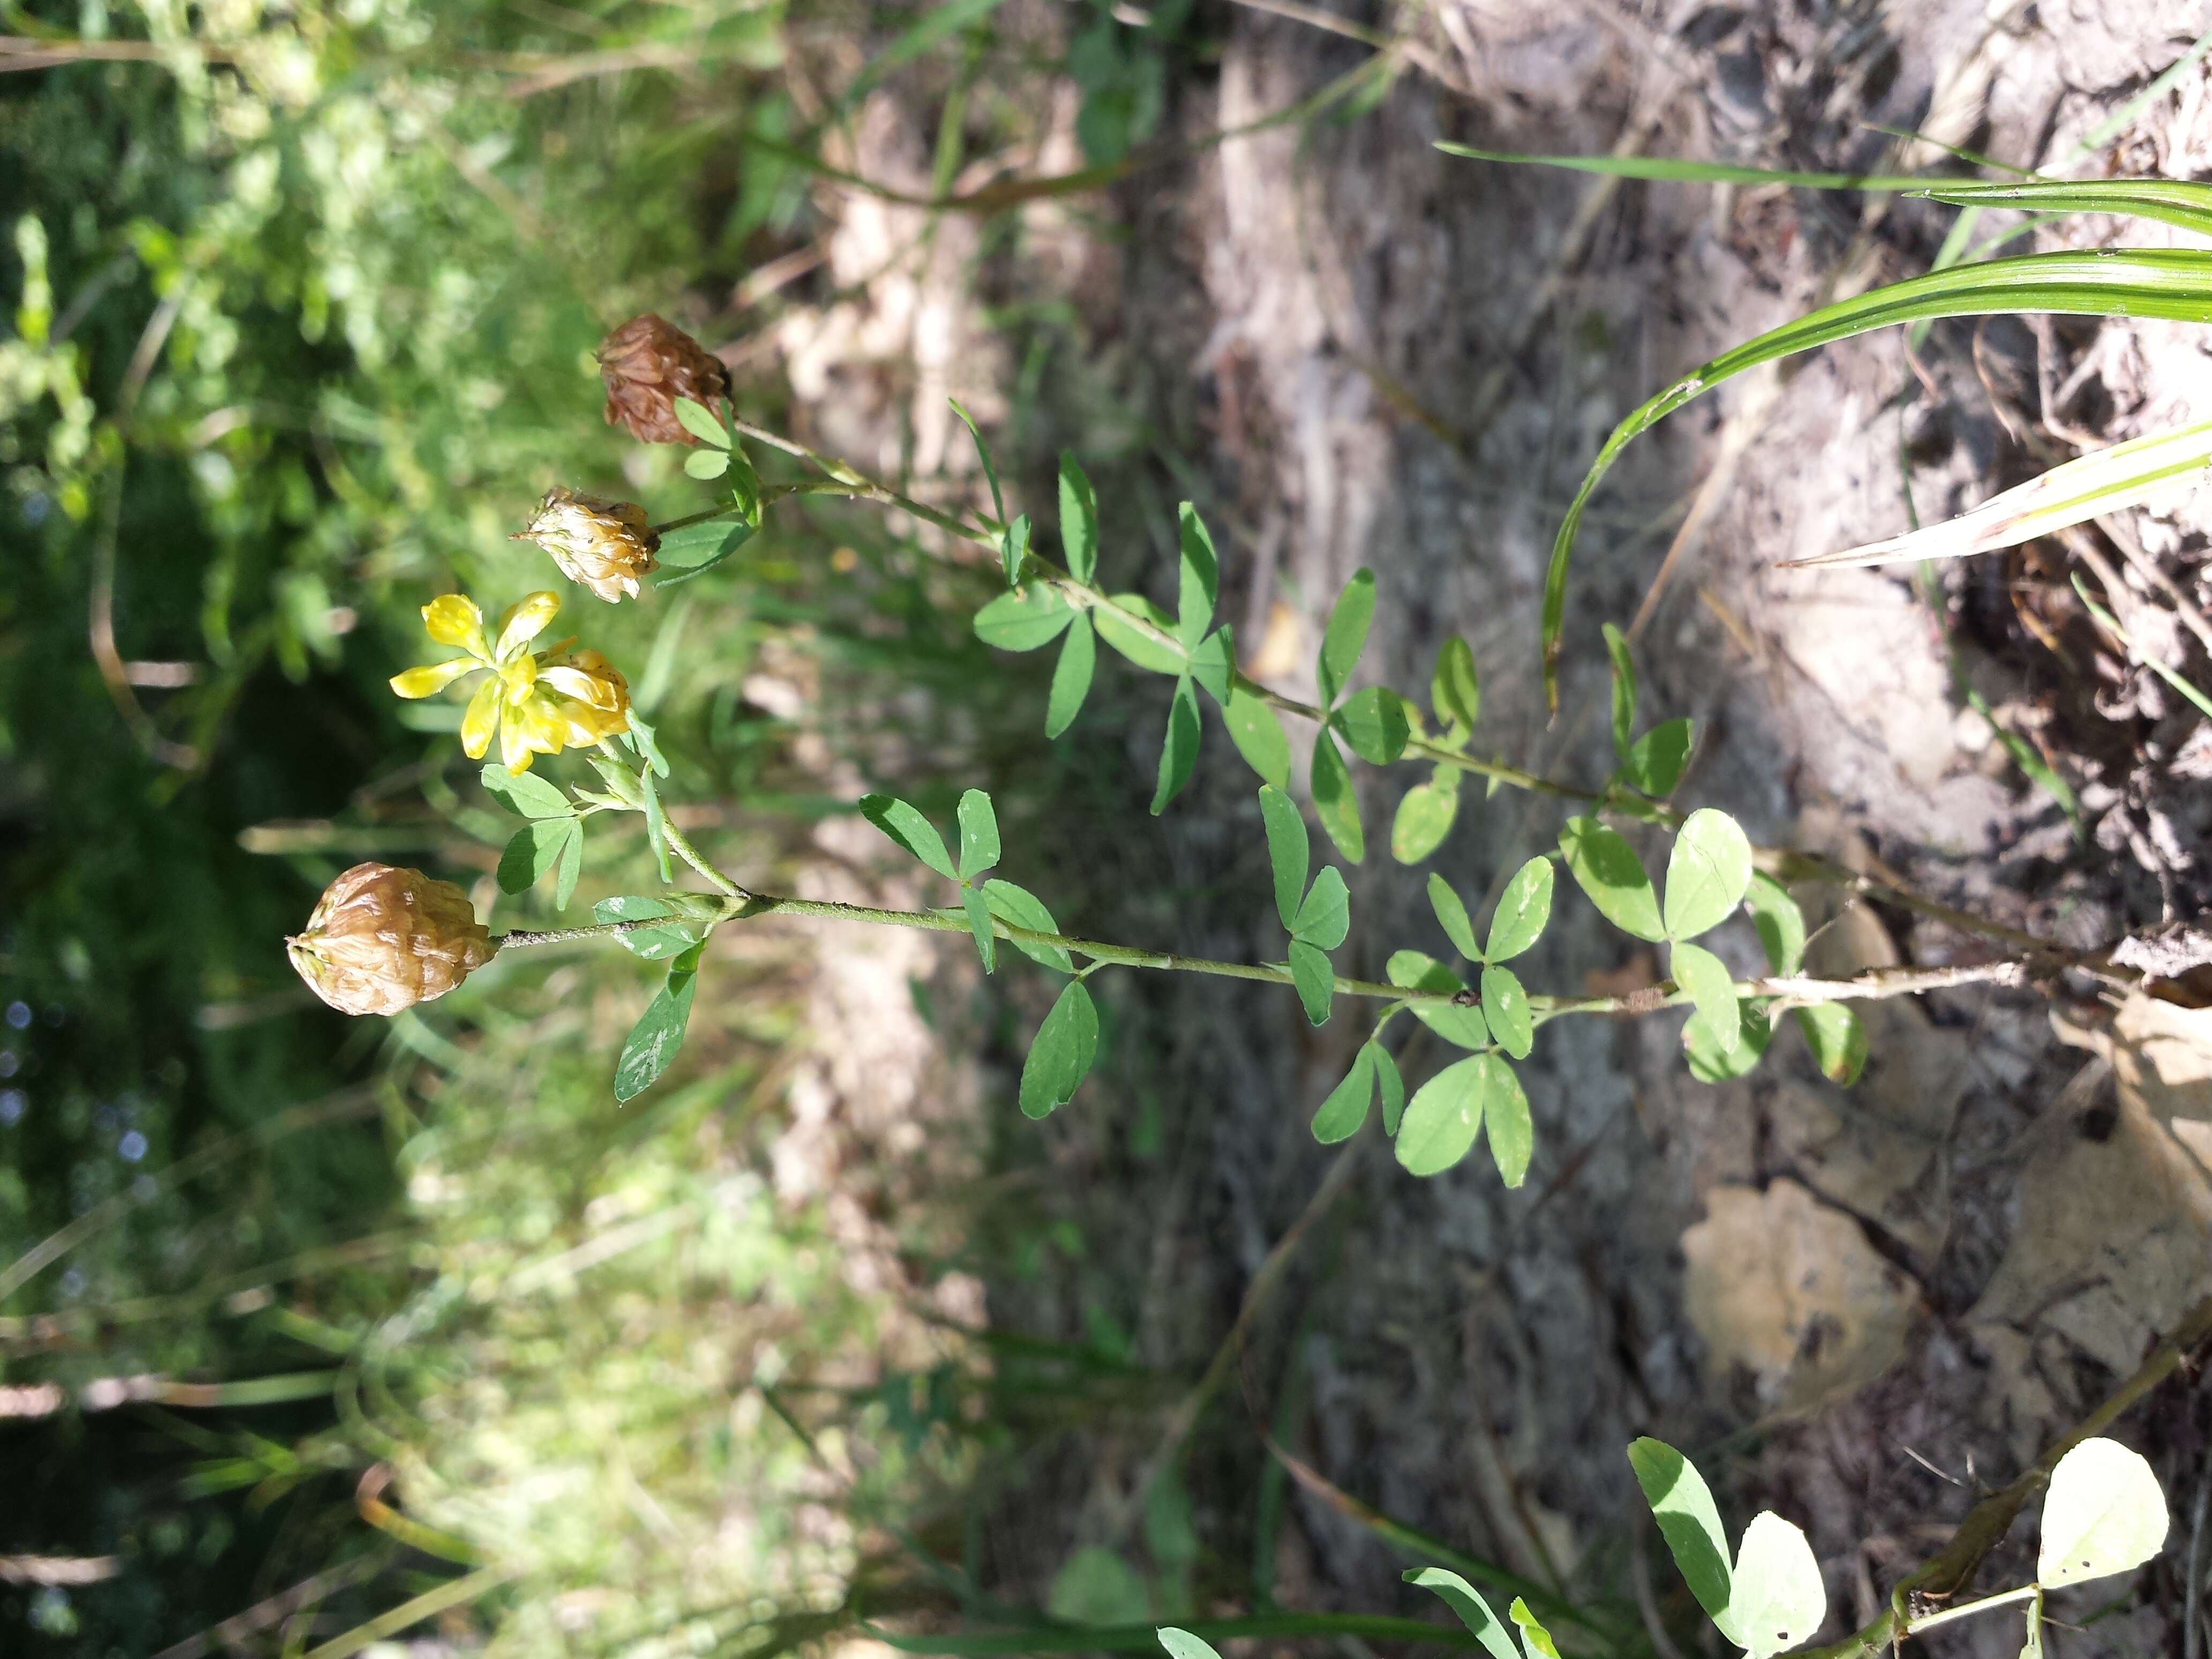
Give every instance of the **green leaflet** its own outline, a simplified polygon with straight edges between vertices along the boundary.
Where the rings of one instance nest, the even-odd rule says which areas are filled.
[[[1151,812],[1158,817],[1187,784],[1194,769],[1200,738],[1200,713],[1191,679],[1188,673],[1178,679],[1170,705]]]
[[[1815,1061],[1825,1075],[1844,1087],[1856,1082],[1869,1058],[1868,1036],[1863,1022],[1850,1007],[1842,1003],[1824,1003],[1796,1010],[1797,1019]]]
[[[1195,647],[1206,635],[1217,594],[1218,563],[1210,533],[1192,503],[1186,501],[1179,505],[1179,605],[1175,633],[1187,650]]]
[[[1401,799],[1393,822],[1390,842],[1392,855],[1400,864],[1419,864],[1432,855],[1448,836],[1455,819],[1459,801],[1456,771],[1447,783],[1443,777],[1413,787]],[[1439,775],[1447,769],[1438,767]]]
[[[1098,1021],[1095,1005],[1084,984],[1077,980],[1065,987],[1041,1026],[1023,1067],[1018,1094],[1021,1110],[1030,1118],[1042,1118],[1070,1099],[1095,1062],[1098,1037]]]
[[[580,872],[583,831],[580,821],[572,815],[564,817],[536,819],[528,823],[509,841],[497,865],[497,881],[502,890],[510,893],[524,892],[550,872],[556,876],[556,908],[565,908]]]
[[[1403,753],[1411,733],[1403,703],[1395,693],[1382,687],[1369,687],[1353,694],[1335,714],[1331,723],[1341,732],[1354,753],[1372,764],[1386,765],[1395,762]]]
[[[1036,933],[1058,933],[1060,929],[1048,908],[1030,892],[1015,884],[994,878],[982,884],[982,892],[991,915],[1007,924]],[[1064,973],[1074,973],[1074,963],[1064,948],[1012,940],[1016,948],[1041,964]]]
[[[1355,865],[1364,860],[1364,844],[1356,792],[1344,759],[1327,726],[1316,732],[1312,759],[1310,785],[1316,811],[1324,830],[1346,859]]]
[[[1094,678],[1097,653],[1095,632],[1087,613],[1075,613],[1054,671],[1048,696],[1045,730],[1048,738],[1055,738],[1069,729],[1079,713]]]
[[[1413,1176],[1422,1176],[1436,1175],[1457,1164],[1468,1154],[1481,1130],[1486,1097],[1486,1056],[1474,1055],[1449,1066],[1424,1084],[1407,1105],[1395,1145],[1397,1159]]]
[[[1679,943],[1672,946],[1670,967],[1677,984],[1691,997],[1695,1009],[1690,1024],[1696,1029],[1690,1041],[1721,1057],[1734,1055],[1742,1042],[1742,1016],[1729,971],[1715,955],[1692,944]]]
[[[1551,860],[1540,856],[1528,860],[1509,882],[1492,916],[1485,959],[1492,963],[1503,963],[1522,954],[1536,943],[1548,923],[1554,882]]]
[[[918,809],[901,799],[879,793],[864,796],[859,804],[862,815],[899,846],[933,871],[949,879],[959,879],[939,832]]]
[[[1680,719],[1662,723],[1633,742],[1624,757],[1620,773],[1630,785],[1648,796],[1662,799],[1672,793],[1681,778],[1692,746],[1694,726],[1688,719]]]
[[[978,610],[972,624],[977,637],[986,644],[1014,653],[1042,648],[1070,626],[1079,613],[1057,590],[1041,581],[1033,581],[1023,587],[998,596]]]
[[[1678,942],[1695,938],[1723,921],[1743,899],[1753,873],[1752,852],[1747,836],[1732,818],[1714,808],[1695,811],[1684,823],[1670,854],[1664,915],[1667,937]]]
[[[1470,734],[1479,720],[1480,697],[1479,678],[1472,650],[1464,638],[1455,635],[1445,640],[1431,680],[1431,707],[1440,723],[1462,727]]]
[[[673,960],[665,981],[629,1035],[617,1063],[613,1091],[618,1103],[627,1103],[657,1080],[672,1063],[684,1041],[703,943],[691,946]]]
[[[1334,970],[1327,955],[1319,946],[1295,938],[1289,945],[1288,960],[1295,985],[1310,1023],[1316,1027],[1327,1022],[1334,994]]]
[[[1095,576],[1098,540],[1097,513],[1095,489],[1072,453],[1063,451],[1059,460],[1059,494],[1062,547],[1069,572],[1079,581],[1089,584]]]
[[[1233,683],[1224,712],[1224,725],[1239,753],[1263,781],[1279,789],[1288,787],[1291,755],[1288,739],[1273,708],[1243,683]]]
[[[1618,628],[1607,622],[1601,629],[1612,663],[1610,702],[1613,738],[1617,756],[1625,761],[1630,750],[1638,695],[1637,678],[1627,641]]]
[[[1559,845],[1568,868],[1585,894],[1608,921],[1637,937],[1656,942],[1666,937],[1657,899],[1650,879],[1632,847],[1616,832],[1589,817],[1570,818],[1561,830]]]
[[[1350,1138],[1364,1123],[1375,1090],[1375,1047],[1363,1044],[1346,1075],[1326,1097],[1312,1121],[1311,1131],[1316,1141],[1324,1145],[1336,1144]]]
[[[1363,567],[1352,576],[1332,609],[1316,665],[1323,708],[1334,707],[1363,652],[1376,605],[1375,580],[1372,572]]]
[[[1169,637],[1176,635],[1175,624],[1165,612],[1140,594],[1112,595],[1105,606],[1093,606],[1092,619],[1101,640],[1133,664],[1150,672],[1180,676],[1188,664],[1187,653],[1148,636],[1127,618],[1131,615],[1140,617]]]
[[[1437,921],[1460,955],[1470,960],[1480,960],[1482,956],[1467,909],[1458,895],[1440,875],[1431,873],[1426,885],[1427,896]]]
[[[560,789],[534,772],[511,773],[503,766],[495,763],[483,766],[480,775],[483,788],[509,811],[529,819],[542,819],[575,816],[574,805]]]
[[[971,788],[963,793],[956,811],[961,846],[957,874],[965,883],[997,865],[1001,854],[1000,837],[994,807],[988,793]]]
[[[1258,796],[1274,885],[1279,917],[1286,931],[1291,931],[1305,892],[1310,865],[1310,839],[1295,804],[1278,787],[1264,786]]]
[[[1481,970],[1480,983],[1484,1013],[1491,1033],[1503,1049],[1515,1059],[1525,1059],[1532,1052],[1534,1030],[1532,1012],[1522,982],[1510,969],[1489,964]]]

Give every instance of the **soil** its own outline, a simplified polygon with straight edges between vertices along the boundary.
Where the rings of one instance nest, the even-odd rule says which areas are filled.
[[[2212,6],[2163,0],[1702,5],[1443,0],[1413,27],[1417,49],[1372,109],[1199,144],[1308,96],[1371,54],[1305,18],[1239,7],[1219,20],[1220,58],[1176,82],[1170,119],[1194,149],[1115,187],[1100,220],[1048,204],[981,280],[1074,311],[1073,360],[1032,399],[969,288],[981,240],[955,219],[918,268],[875,276],[912,210],[843,196],[829,269],[865,289],[786,317],[782,355],[823,441],[864,464],[959,465],[940,410],[947,390],[1107,461],[1109,562],[1160,591],[1167,501],[1198,493],[1222,549],[1223,610],[1281,690],[1304,696],[1327,605],[1357,567],[1376,570],[1381,601],[1362,678],[1420,689],[1446,636],[1465,635],[1483,670],[1482,746],[1534,769],[1594,782],[1610,768],[1601,620],[1638,629],[1645,720],[1691,715],[1700,738],[1681,799],[1734,812],[1758,842],[1814,848],[2080,947],[2203,912],[2212,742],[2194,708],[2087,623],[2060,544],[1948,567],[1932,603],[1909,574],[1776,568],[1962,508],[2082,445],[2153,432],[2212,405],[2212,335],[2157,325],[1938,325],[1912,354],[1894,331],[1743,378],[1632,448],[1584,532],[1571,602],[1561,716],[1547,722],[1534,673],[1537,594],[1559,513],[1607,429],[1647,394],[1716,351],[1825,300],[1927,268],[1952,215],[1922,203],[1758,186],[1626,184],[1447,156],[1436,140],[1535,153],[1642,152],[1820,169],[1898,170],[1936,159],[1873,123],[2051,167],[2212,26]],[[1042,1603],[1074,1551],[1099,1544],[1172,1569],[1142,1489],[1165,1469],[1188,1486],[1202,1541],[1196,1605],[1431,1612],[1376,1533],[1266,1457],[1263,1425],[1337,1487],[1459,1548],[1582,1595],[1679,1601],[1621,1453],[1644,1432],[1694,1450],[1735,1523],[1769,1506],[1807,1527],[1828,1583],[1827,1641],[1865,1620],[1973,1503],[2081,1416],[2209,1283],[2204,1217],[2159,1163],[2127,1046],[2097,1010],[1981,988],[1873,1006],[1866,1078],[1838,1089],[1787,1032],[1751,1079],[1712,1087],[1686,1075],[1674,1018],[1553,1026],[1522,1070],[1539,1133],[1527,1184],[1507,1192],[1482,1153],[1433,1181],[1406,1176],[1372,1127],[1342,1150],[1317,1147],[1305,1125],[1365,1032],[1350,1012],[1310,1030],[1287,995],[1108,978],[1108,1060],[1085,1095],[1042,1126],[1012,1112],[1030,992],[977,1079],[949,1084],[1019,1205],[1070,1230],[1042,1262],[981,1264],[996,1324],[1130,1354],[1170,1382],[1164,1406],[1097,1415],[998,1480],[978,1534],[994,1593]],[[1155,826],[1142,819],[1160,709],[1147,690],[1110,693],[1060,755],[1121,809],[1061,836],[1048,896],[1079,929],[1221,957],[1273,955],[1249,778],[1216,730],[1189,793]],[[2051,1639],[2066,1658],[2184,1652],[2184,1569],[2208,1468],[2202,1399],[2174,1385],[2118,1431],[2153,1458],[2177,1515],[2169,1549],[2096,1624]],[[1421,883],[1383,849],[1409,767],[1362,772],[1370,843],[1339,971],[1376,978],[1393,948],[1443,951]],[[1474,903],[1558,834],[1553,805],[1472,790],[1434,866]],[[1650,982],[1657,967],[1565,888],[1526,978],[1554,992]],[[2100,170],[2212,176],[2212,74],[2201,67],[2143,111]],[[2209,509],[2191,496],[2099,532],[2090,551],[2130,570],[2126,539],[2200,609]],[[1824,967],[1973,960],[1974,942],[1896,911],[1857,906],[1821,938]],[[884,94],[856,142],[857,172],[926,185],[929,125]],[[2112,597],[2144,650],[2201,675],[2205,653],[2163,588],[2122,575]],[[1220,1351],[1265,1262],[1291,1241],[1180,1457],[1170,1408]],[[2074,787],[2080,823],[2018,769],[1966,689]],[[1927,1652],[2010,1656],[2021,1639],[2010,1614],[1950,1626]],[[2155,229],[2084,220],[2044,230],[2042,246],[2165,243]],[[1983,1575],[1996,1589],[2033,1572],[2027,1522]],[[1033,170],[1077,163],[1064,100]],[[2054,1616],[2080,1624],[2130,1585],[2053,1600]],[[810,1100],[809,1135],[866,1089],[853,1081]],[[1716,948],[1747,971],[1757,941],[1734,922]],[[1402,1056],[1414,1084],[1443,1058],[1418,1043]]]

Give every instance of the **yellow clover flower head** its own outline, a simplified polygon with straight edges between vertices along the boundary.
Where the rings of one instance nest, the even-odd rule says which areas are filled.
[[[426,698],[471,674],[490,675],[468,703],[460,728],[464,750],[472,758],[482,759],[497,735],[501,763],[511,773],[528,771],[536,756],[596,743],[629,729],[629,690],[622,675],[597,651],[569,651],[567,641],[541,656],[526,649],[557,613],[561,600],[551,592],[529,594],[501,616],[495,632],[487,632],[481,610],[465,596],[448,593],[422,608],[426,629],[435,642],[461,648],[464,656],[408,670],[391,679],[392,691],[404,698]]]
[[[549,554],[565,575],[590,589],[599,599],[611,603],[638,595],[640,579],[659,568],[654,556],[659,539],[649,526],[647,512],[639,504],[595,498],[558,486],[549,491],[526,526],[512,538],[533,542]]]
[[[290,963],[313,991],[329,1006],[350,1014],[390,1014],[445,994],[490,958],[497,948],[462,889],[416,871],[369,862],[353,866],[334,879],[318,902],[302,933],[286,940]]]

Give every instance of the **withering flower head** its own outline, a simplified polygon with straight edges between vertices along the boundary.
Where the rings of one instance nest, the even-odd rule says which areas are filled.
[[[710,407],[714,398],[729,395],[729,380],[724,365],[687,334],[656,314],[646,313],[630,320],[606,337],[597,356],[606,390],[605,422],[622,424],[639,441],[649,443],[698,442],[677,420],[673,400],[681,396]]]
[[[550,591],[529,595],[501,616],[495,637],[486,631],[481,610],[464,595],[446,594],[422,609],[426,629],[434,641],[463,649],[462,657],[410,669],[391,679],[392,690],[404,698],[427,698],[455,682],[482,672],[491,675],[470,700],[460,726],[463,749],[472,758],[483,758],[495,734],[501,742],[501,763],[514,773],[527,771],[538,754],[552,754],[571,746],[586,746],[629,729],[630,703],[624,678],[596,650],[568,651],[568,641],[541,657],[526,649],[559,610],[559,597]]]
[[[462,889],[416,871],[369,862],[356,866],[339,875],[320,896],[302,933],[287,939],[288,955],[296,971],[323,1001],[347,1014],[390,1014],[445,994],[490,958],[496,947]]]
[[[599,599],[611,603],[638,595],[640,579],[657,568],[658,536],[650,528],[646,510],[639,504],[595,498],[558,486],[549,491],[526,526],[514,538],[532,541],[549,554],[565,575],[589,588]]]

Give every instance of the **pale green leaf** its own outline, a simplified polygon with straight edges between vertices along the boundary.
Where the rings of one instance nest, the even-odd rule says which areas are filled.
[[[996,937],[991,912],[984,894],[976,888],[964,888],[961,895],[963,906],[986,975],[995,972]]]
[[[1559,844],[1568,867],[1579,887],[1609,921],[1638,938],[1656,942],[1666,936],[1656,894],[1632,847],[1620,836],[1593,817],[1570,818],[1562,828]]]
[[[1479,960],[1481,955],[1467,909],[1458,895],[1439,874],[1431,873],[1426,884],[1427,896],[1440,926],[1460,954],[1471,960]]]
[[[1459,792],[1455,782],[1449,787],[1434,781],[1414,786],[1401,799],[1394,819],[1391,835],[1392,856],[1402,864],[1418,864],[1431,857],[1449,833],[1459,805]]]
[[[1470,646],[1462,637],[1455,635],[1447,639],[1441,649],[1431,681],[1431,707],[1440,722],[1457,726],[1471,732],[1477,723],[1480,708],[1480,690],[1475,663]]]
[[[1747,1006],[1741,1010],[1740,1031],[1735,1048],[1723,1049],[1711,1038],[1705,1025],[1694,1020],[1686,1024],[1682,1036],[1686,1062],[1692,1077],[1704,1083],[1716,1084],[1741,1078],[1754,1070],[1770,1046],[1772,1030],[1767,1014],[1758,1007]]]
[[[1694,1008],[1690,1024],[1697,1029],[1696,1042],[1723,1055],[1732,1054],[1742,1042],[1742,1019],[1730,972],[1719,958],[1698,945],[1680,942],[1671,948],[1671,972],[1677,984],[1691,997]]]
[[[1525,989],[1517,976],[1506,968],[1486,964],[1481,970],[1480,983],[1483,1010],[1489,1030],[1500,1046],[1515,1059],[1525,1059],[1532,1050],[1534,1031],[1533,1015]]]
[[[1054,641],[1079,614],[1055,589],[1041,581],[1034,581],[1019,589],[999,595],[977,611],[973,625],[977,637],[988,645],[1009,651],[1024,652],[1040,648]]]
[[[1559,1651],[1549,1632],[1528,1608],[1523,1599],[1516,1597],[1509,1608],[1509,1615],[1520,1629],[1527,1659],[1562,1659]]]
[[[1451,1065],[1425,1082],[1407,1103],[1395,1146],[1401,1165],[1417,1176],[1432,1176],[1455,1166],[1468,1154],[1480,1132],[1486,1097],[1486,1064],[1491,1057],[1478,1054]]]
[[[1395,762],[1403,754],[1411,732],[1402,702],[1395,692],[1379,687],[1369,687],[1352,695],[1336,713],[1331,722],[1342,734],[1353,752],[1371,764],[1384,765]]]
[[[688,432],[705,443],[722,451],[732,447],[732,438],[720,419],[705,405],[690,398],[678,396],[672,399],[673,412],[678,422]]]
[[[700,941],[708,929],[703,921],[681,915],[675,907],[662,899],[642,896],[617,896],[601,901],[593,907],[593,921],[602,923],[668,919],[666,927],[641,927],[617,936],[617,942],[640,957],[649,960],[662,960],[673,957]]]
[[[1753,872],[1745,899],[1764,948],[1770,973],[1778,975],[1795,975],[1802,966],[1808,933],[1802,909],[1781,884],[1763,872]]]
[[[1705,808],[1692,813],[1679,830],[1670,858],[1666,889],[1665,924],[1667,937],[1678,942],[1696,938],[1724,921],[1743,899],[1753,872],[1752,851],[1747,837],[1733,818],[1717,809]]]
[[[693,946],[673,959],[666,980],[629,1035],[617,1064],[613,1090],[617,1103],[627,1103],[661,1077],[682,1047],[688,1025],[699,960],[703,945]]]
[[[730,469],[730,456],[723,449],[695,449],[685,456],[682,468],[688,476],[702,481],[710,481],[724,475]]]
[[[1533,1154],[1533,1120],[1528,1101],[1513,1066],[1494,1054],[1477,1056],[1477,1063],[1482,1067],[1483,1117],[1493,1159],[1506,1188],[1517,1188],[1524,1181]]]
[[[960,842],[957,872],[960,878],[967,882],[998,864],[1001,854],[1000,836],[993,805],[988,793],[970,788],[963,793],[956,810]]]
[[[1745,1531],[1734,1567],[1729,1620],[1720,1623],[1723,1634],[1746,1649],[1749,1659],[1770,1659],[1811,1639],[1826,1616],[1826,1589],[1817,1561],[1802,1530],[1770,1510],[1756,1516]]]
[[[1179,606],[1176,633],[1186,647],[1194,647],[1207,635],[1217,594],[1218,563],[1211,535],[1194,505],[1187,501],[1179,505]]]
[[[1113,595],[1106,606],[1093,606],[1092,619],[1102,641],[1134,665],[1151,672],[1179,676],[1187,666],[1188,654],[1175,645],[1164,643],[1143,631],[1128,617],[1137,616],[1171,639],[1175,634],[1175,623],[1162,609],[1140,594]]]
[[[2139,1454],[2113,1440],[2094,1437],[2071,1448],[2053,1469],[2045,1504],[2036,1582],[2045,1589],[2128,1571],[2156,1556],[2163,1547],[2170,1523],[2167,1503],[2153,1469]]]
[[[1222,1659],[1212,1644],[1188,1632],[1172,1626],[1158,1628],[1157,1638],[1171,1659]]]
[[[1540,856],[1528,860],[1509,882],[1492,915],[1485,959],[1493,963],[1506,962],[1524,953],[1537,942],[1548,923],[1554,882],[1551,859]]]
[[[531,819],[555,818],[574,816],[574,806],[559,788],[532,771],[513,775],[503,766],[493,763],[482,768],[481,779],[484,789],[510,811]]]

